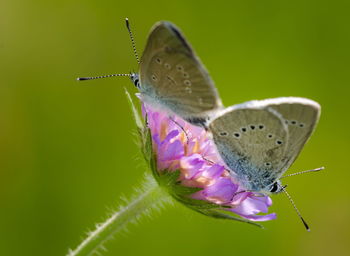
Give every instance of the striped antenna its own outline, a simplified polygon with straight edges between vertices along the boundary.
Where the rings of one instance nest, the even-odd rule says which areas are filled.
[[[286,175],[281,177],[280,179],[281,179],[292,176],[302,174],[311,172],[315,172],[319,171],[324,170],[324,167],[321,167],[319,168],[308,170],[303,171],[299,172]]]
[[[311,231],[310,230],[309,226],[303,218],[301,214],[295,204],[293,200],[289,194],[286,190],[284,186],[281,186],[281,189],[287,197],[292,205],[294,209],[304,225],[307,231]]]
[[[134,53],[135,56],[138,63],[139,65],[140,63],[138,53],[137,53],[135,41],[131,30],[128,18],[125,19],[126,23],[126,26],[129,33],[130,38],[131,40],[132,46]]]
[[[107,75],[92,77],[81,77],[77,78],[78,81],[91,80],[103,78],[115,77],[120,76],[126,76],[130,77],[132,75],[130,74],[110,74],[112,75]]]

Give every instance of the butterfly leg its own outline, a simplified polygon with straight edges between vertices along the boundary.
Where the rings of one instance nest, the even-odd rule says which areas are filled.
[[[259,197],[263,197],[267,196],[261,193],[257,193],[249,190],[240,190],[242,191],[235,192],[232,197],[231,201],[232,201],[234,197],[242,193],[252,193],[252,196]]]
[[[149,124],[148,119],[148,114],[146,111],[145,115],[145,119],[144,117],[145,121],[145,125],[147,128]]]
[[[204,160],[213,165],[215,164],[215,162],[203,156],[202,155],[203,160]]]
[[[189,141],[189,137],[183,126],[180,125],[174,118],[170,116],[170,118],[169,116],[170,120],[174,122],[184,133],[186,137],[186,142],[188,145]]]

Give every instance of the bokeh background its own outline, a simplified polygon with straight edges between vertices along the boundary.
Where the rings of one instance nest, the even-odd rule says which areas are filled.
[[[288,178],[289,191],[313,230],[309,233],[305,231],[292,207],[284,195],[273,196],[274,205],[271,210],[278,213],[278,219],[265,223],[266,229],[261,230],[246,224],[214,220],[195,213],[178,204],[149,219],[144,220],[107,244],[108,251],[102,255],[283,255],[345,255],[349,253],[350,221],[349,112],[350,2],[338,0],[328,1],[274,1],[270,0],[226,1],[103,1],[81,0],[73,1],[5,0],[0,3],[0,243],[1,255],[37,255],[64,256],[69,247],[75,247],[87,231],[93,229],[95,223],[104,220],[110,210],[117,206],[121,195],[129,195],[142,178],[144,172],[133,137],[134,126],[123,87],[127,87],[133,94],[137,91],[126,77],[84,82],[76,82],[75,77],[126,72],[138,69],[123,19],[129,16],[139,52],[143,50],[150,27],[158,20],[170,20],[180,27],[210,72],[226,106],[248,100],[284,96],[296,96],[309,97],[321,103],[323,110],[318,128],[289,172],[325,166],[325,172]]]

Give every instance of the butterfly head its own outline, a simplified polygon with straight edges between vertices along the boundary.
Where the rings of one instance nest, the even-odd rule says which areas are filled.
[[[140,85],[139,74],[135,73],[131,73],[130,76],[131,81],[132,81],[136,88],[140,89]]]
[[[276,181],[267,187],[267,191],[270,193],[272,193],[276,194],[282,192],[283,192],[283,190],[286,186],[287,185],[283,186],[280,180],[278,180]]]

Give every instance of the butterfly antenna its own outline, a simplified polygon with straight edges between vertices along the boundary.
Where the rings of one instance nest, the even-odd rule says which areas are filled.
[[[311,172],[315,172],[319,171],[324,170],[324,167],[320,167],[320,168],[313,169],[304,171],[298,172],[283,176],[279,179],[281,179],[292,176],[302,174]]]
[[[126,26],[131,40],[132,46],[134,53],[135,56],[138,63],[139,65],[140,63],[138,53],[137,53],[135,41],[131,30],[128,18],[125,19],[126,23]]]
[[[103,78],[106,78],[120,76],[129,76],[130,78],[131,74],[110,74],[112,75],[107,75],[92,77],[81,77],[77,78],[78,81],[91,80]]]
[[[281,188],[284,193],[287,197],[291,203],[294,209],[299,217],[303,223],[307,231],[310,231],[310,229],[308,225],[304,219],[303,218],[301,214],[295,204],[293,200],[289,194],[286,190],[284,186],[281,186]]]

